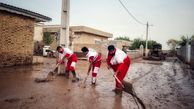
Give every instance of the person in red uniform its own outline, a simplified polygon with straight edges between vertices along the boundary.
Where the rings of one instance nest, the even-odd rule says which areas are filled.
[[[112,76],[115,76],[122,82],[124,78],[125,77],[130,65],[130,59],[127,55],[127,54],[123,52],[123,51],[119,49],[114,47],[114,45],[109,45],[108,48],[108,55],[106,60],[108,69],[112,68],[114,72],[114,75]],[[115,78],[116,84],[115,89],[113,91],[117,94],[122,94],[122,86]]]
[[[66,69],[65,74],[68,79],[69,77],[69,72],[72,72],[73,78],[72,82],[80,81],[78,80],[80,79],[76,77],[75,66],[77,62],[77,58],[76,54],[74,54],[69,48],[65,48],[63,47],[59,46],[58,45],[57,50],[62,56],[60,60],[57,62],[63,64],[64,63],[64,59],[68,60],[67,61],[67,63],[65,63]]]
[[[89,75],[89,74],[92,68],[92,84],[95,85],[96,83],[96,78],[100,68],[101,64],[101,55],[98,53],[93,49],[85,47],[82,47],[81,51],[85,54],[90,64],[89,65],[87,74]]]

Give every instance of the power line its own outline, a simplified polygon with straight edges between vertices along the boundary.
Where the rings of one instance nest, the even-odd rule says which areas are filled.
[[[122,2],[121,0],[118,0],[122,6],[133,19],[140,24],[145,25],[147,25],[143,23],[138,20],[126,7]]]

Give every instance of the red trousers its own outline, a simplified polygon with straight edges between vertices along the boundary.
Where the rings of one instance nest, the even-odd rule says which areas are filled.
[[[96,77],[98,72],[99,72],[99,69],[101,65],[101,56],[99,54],[98,57],[97,57],[95,62],[91,63],[93,64],[92,73],[92,77]]]
[[[66,67],[66,71],[69,71],[67,72],[75,70],[75,65],[77,62],[77,56],[74,54],[72,54],[68,59]]]
[[[130,65],[130,60],[128,56],[127,58],[125,58],[123,63],[115,65],[111,65],[112,68],[115,72],[118,71],[117,75],[116,75],[118,79],[122,82],[124,78],[125,77]],[[115,79],[116,83],[116,89],[122,89],[122,85]]]

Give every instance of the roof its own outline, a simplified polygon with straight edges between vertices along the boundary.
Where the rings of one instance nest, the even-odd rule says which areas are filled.
[[[71,26],[70,29],[71,30],[75,32],[83,32],[92,34],[101,36],[109,38],[112,38],[113,36],[113,34],[106,32],[95,29],[89,27],[83,26]]]
[[[38,13],[33,12],[28,10],[17,7],[2,3],[0,3],[0,10],[6,11],[12,13],[21,15],[35,19],[36,22],[43,22],[50,21],[53,20],[49,17],[42,15]]]
[[[87,33],[96,35],[104,37],[111,38],[113,37],[113,34],[106,32],[95,29],[89,27],[83,26],[70,26],[70,31],[72,31],[76,33],[83,33],[81,32],[86,33]],[[62,25],[44,25],[43,28],[47,30],[45,31],[54,32],[58,32],[60,30],[61,26]]]
[[[47,32],[51,32],[55,33],[56,32],[60,32],[61,26],[62,25],[44,25],[43,27],[43,31]]]

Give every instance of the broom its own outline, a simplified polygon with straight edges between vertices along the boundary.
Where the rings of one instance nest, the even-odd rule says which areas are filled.
[[[86,81],[89,75],[87,75],[84,80],[84,81],[79,84],[79,88],[81,85],[82,88],[86,88]]]
[[[43,82],[48,82],[53,80],[54,79],[53,76],[55,73],[55,71],[58,67],[60,63],[59,63],[55,66],[54,70],[50,71],[47,75],[46,78],[35,78],[35,80],[34,81],[38,83]],[[51,78],[51,76],[52,76],[52,77]]]
[[[142,109],[146,109],[145,105],[144,104],[142,100],[137,95],[135,92],[134,88],[133,88],[133,85],[131,83],[124,80],[122,81],[122,83],[124,86],[123,90],[127,93],[131,94],[137,106],[138,106],[138,109],[139,109],[139,106],[138,103],[141,105]],[[139,102],[137,103],[137,102]]]
[[[127,93],[131,94],[135,102],[138,107],[138,109],[139,109],[139,107],[138,102],[140,104],[143,109],[147,109],[146,108],[143,102],[136,94],[134,90],[133,85],[129,82],[123,80],[122,82],[118,79],[116,75],[114,75],[114,78],[122,85],[123,91],[125,91]],[[109,71],[112,73],[112,72],[110,69]]]

